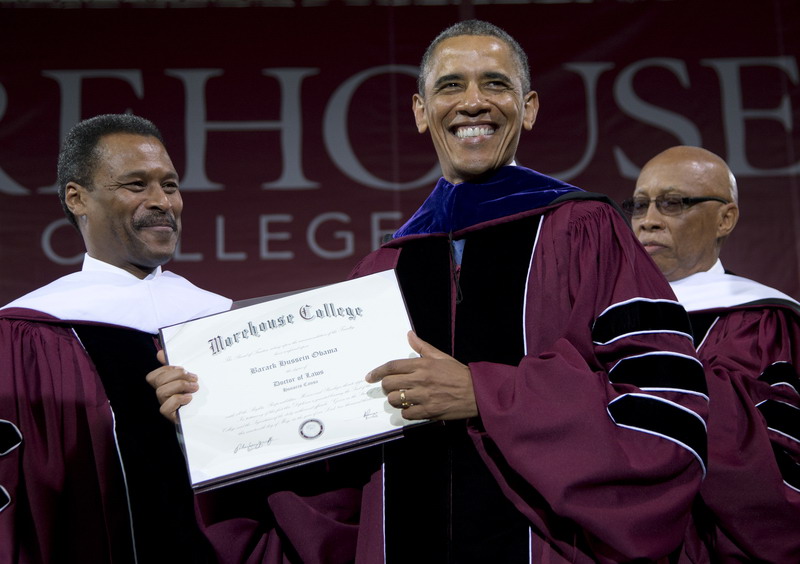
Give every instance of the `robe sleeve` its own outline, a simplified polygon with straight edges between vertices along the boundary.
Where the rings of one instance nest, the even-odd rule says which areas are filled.
[[[320,462],[305,465],[198,495],[198,511],[202,526],[214,549],[221,564],[275,564],[287,562],[302,562],[312,564],[341,564],[354,561],[359,533],[359,519],[361,508],[361,491],[378,462],[376,454],[367,451],[342,455]]]
[[[57,561],[82,562],[133,562],[126,496],[113,437],[113,421],[107,398],[92,363],[70,328],[27,320],[0,318],[0,540],[0,563],[33,563]]]
[[[688,319],[660,272],[621,218],[610,206],[593,203],[567,203],[548,213],[543,220],[533,256],[526,293],[525,326],[526,355],[518,366],[480,362],[470,364],[479,413],[471,431],[479,451],[507,496],[530,520],[536,533],[569,559],[605,562],[663,558],[681,545],[690,516],[691,506],[705,471],[708,398],[703,368],[694,355]]]
[[[721,314],[698,351],[708,368],[711,409],[709,416],[709,473],[701,488],[701,494],[713,517],[710,525],[714,535],[716,556],[725,560],[742,561],[752,559],[773,562],[800,562],[800,409],[798,372],[800,348],[800,318],[787,308],[738,309]]]

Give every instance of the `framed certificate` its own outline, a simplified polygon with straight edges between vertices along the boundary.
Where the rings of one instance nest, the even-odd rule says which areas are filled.
[[[169,364],[181,366],[198,376],[200,387],[190,403],[179,410],[179,430],[193,488],[202,491],[400,437],[404,426],[415,423],[402,418],[400,410],[390,406],[379,384],[368,384],[364,379],[368,371],[390,360],[418,356],[408,344],[407,334],[412,328],[395,273],[391,270],[290,295],[161,329],[161,338]]]

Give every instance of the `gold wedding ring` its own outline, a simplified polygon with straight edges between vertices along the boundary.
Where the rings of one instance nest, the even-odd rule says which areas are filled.
[[[410,408],[412,404],[406,400],[406,390],[404,389],[400,389],[400,408],[405,409]]]

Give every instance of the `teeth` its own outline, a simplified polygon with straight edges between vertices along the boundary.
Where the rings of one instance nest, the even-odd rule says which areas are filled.
[[[488,126],[480,126],[476,127],[464,127],[457,129],[456,134],[458,138],[463,138],[474,137],[484,135],[490,135],[494,133],[494,129]]]

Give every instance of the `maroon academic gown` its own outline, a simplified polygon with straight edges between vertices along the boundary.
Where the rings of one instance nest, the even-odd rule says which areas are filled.
[[[794,303],[778,300],[718,309],[690,311],[693,324],[700,329],[697,334],[698,354],[706,365],[711,405],[708,422],[709,444],[709,473],[701,488],[701,496],[706,507],[697,510],[696,524],[705,538],[705,545],[686,544],[690,559],[696,562],[729,562],[758,561],[779,563],[800,562],[800,381],[797,376],[800,363],[800,310]]]
[[[334,464],[322,464],[194,497],[174,426],[159,413],[158,400],[144,376],[157,367],[158,327],[228,310],[230,300],[196,287],[173,273],[157,271],[143,280],[86,255],[83,268],[12,302],[0,315],[0,563],[162,563],[253,562],[344,562],[353,559],[361,487],[365,480],[353,481],[354,472],[338,470],[353,457],[343,457]]]
[[[113,422],[104,390],[91,361],[69,326],[64,326],[49,316],[29,311],[26,317],[0,319],[0,496],[0,563],[101,562],[133,562],[127,499],[114,439]]]
[[[369,474],[362,468],[378,466],[368,453],[359,453],[242,484],[198,495],[195,503],[173,425],[158,412],[158,401],[143,375],[156,368],[157,336],[126,328],[93,323],[63,321],[32,309],[5,309],[0,317],[0,537],[0,563],[30,564],[51,563],[131,564],[182,563],[344,563],[354,559],[361,488]],[[348,470],[352,463],[360,472]]]
[[[160,562],[214,563],[215,557],[196,520],[193,495],[173,425],[160,415],[155,394],[144,375],[161,365],[156,360],[157,336],[135,329],[85,321],[63,321],[32,309],[10,308],[0,313],[0,415],[0,485],[5,502],[0,513],[0,562],[28,563],[85,562],[99,563]],[[163,542],[166,534],[172,542]]]
[[[379,466],[378,452],[366,450],[280,472],[198,495],[198,505],[204,529],[222,564],[266,564],[293,563],[316,564],[345,564],[354,560],[361,512],[361,491],[369,478],[370,470]]]
[[[358,562],[376,562],[612,562],[663,559],[680,548],[705,468],[707,395],[702,367],[694,355],[687,315],[619,213],[608,204],[592,201],[568,201],[444,233],[412,234],[388,242],[356,266],[355,277],[395,267],[418,335],[469,365],[480,417],[424,427],[384,447],[384,464],[365,491]],[[467,239],[459,268],[452,261],[450,240]]]

